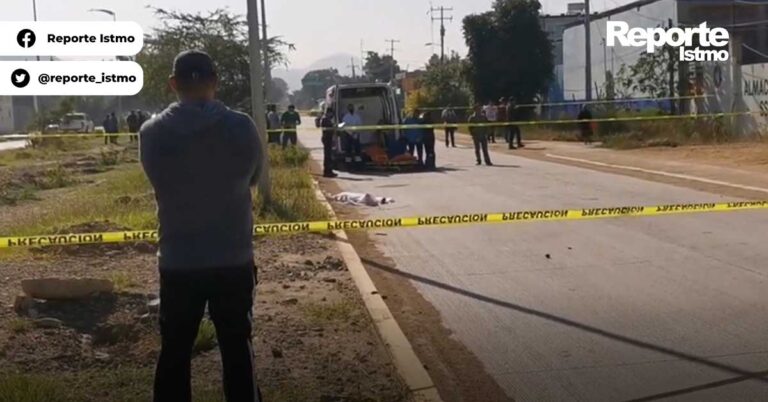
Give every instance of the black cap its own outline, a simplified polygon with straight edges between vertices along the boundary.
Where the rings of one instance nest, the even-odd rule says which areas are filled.
[[[198,50],[187,50],[178,54],[174,60],[173,69],[173,76],[179,81],[185,84],[191,84],[207,82],[214,80],[217,76],[216,68],[211,57],[205,52]]]

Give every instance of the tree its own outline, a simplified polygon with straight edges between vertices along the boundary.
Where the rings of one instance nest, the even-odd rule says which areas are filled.
[[[643,52],[635,63],[629,66],[622,64],[617,74],[616,79],[618,88],[618,92],[626,95],[637,94],[654,98],[670,97],[675,96],[675,90],[674,85],[670,86],[669,79],[669,69],[672,68],[676,75],[678,67],[674,57],[672,57],[669,46],[665,44],[665,48],[658,49],[653,53]]]
[[[374,82],[389,82],[392,78],[392,68],[394,63],[394,74],[401,73],[401,69],[396,60],[393,60],[392,55],[386,55],[382,56],[375,52],[368,51],[363,69],[368,80]]]
[[[276,104],[284,103],[288,98],[288,93],[289,87],[286,81],[280,78],[273,77],[270,86],[270,91],[267,91],[269,95],[267,99],[267,103]]]
[[[328,88],[334,85],[344,83],[351,82],[351,78],[340,75],[337,69],[332,68],[322,69],[309,71],[302,79],[302,89],[294,92],[291,102],[300,108],[312,108],[316,106],[316,102],[320,99],[324,99]]]
[[[162,21],[162,25],[154,29],[145,39],[144,49],[137,56],[136,60],[144,69],[144,87],[142,94],[145,101],[154,107],[163,107],[175,99],[167,84],[174,57],[181,51],[191,49],[200,49],[210,54],[217,66],[219,77],[219,85],[218,98],[236,109],[250,111],[251,106],[247,23],[243,16],[234,14],[224,9],[219,9],[206,13],[186,13],[154,8],[155,15]],[[288,45],[277,36],[266,40],[266,45],[272,65],[284,64],[288,61],[283,50]]]
[[[513,96],[518,103],[527,103],[532,101],[539,95],[545,92],[554,75],[554,63],[552,55],[552,45],[539,23],[540,2],[533,0],[495,0],[492,11],[481,14],[469,15],[463,19],[464,38],[469,49],[468,59],[469,63],[466,70],[467,78],[476,99],[480,101],[496,100],[502,97]]]
[[[421,88],[415,96],[408,95],[415,103],[414,107],[437,107],[450,105],[457,106],[465,106],[471,103],[471,95],[469,85],[465,79],[466,62],[456,52],[452,52],[450,56],[445,58],[445,62],[441,62],[439,56],[433,54],[426,67],[426,71],[421,80]]]

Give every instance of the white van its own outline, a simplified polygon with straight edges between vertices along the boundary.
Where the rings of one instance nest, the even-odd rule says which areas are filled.
[[[64,133],[74,132],[77,133],[89,133],[94,131],[94,124],[85,113],[70,113],[62,117],[59,126],[59,130]]]
[[[401,123],[400,109],[397,104],[394,89],[387,84],[377,83],[360,83],[356,84],[341,84],[330,87],[326,92],[326,97],[323,103],[323,115],[329,108],[333,108],[336,122],[341,123],[350,105],[354,106],[355,110],[360,116],[364,126],[379,125],[397,125]],[[399,128],[389,130],[376,130],[368,132],[354,132],[359,139],[362,150],[372,146],[379,146],[386,150],[391,148],[395,142],[399,141],[401,134]],[[337,136],[335,144],[336,155],[340,156],[343,152],[340,138]]]

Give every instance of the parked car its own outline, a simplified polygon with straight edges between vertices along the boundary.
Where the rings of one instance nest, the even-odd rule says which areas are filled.
[[[59,125],[59,130],[64,133],[74,132],[77,133],[91,133],[94,129],[94,124],[85,113],[69,113],[62,118]]]

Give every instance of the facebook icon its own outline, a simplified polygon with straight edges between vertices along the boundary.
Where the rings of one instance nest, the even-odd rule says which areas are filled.
[[[23,48],[30,48],[34,45],[36,41],[36,37],[33,31],[29,29],[22,29],[17,36],[17,43]]]

